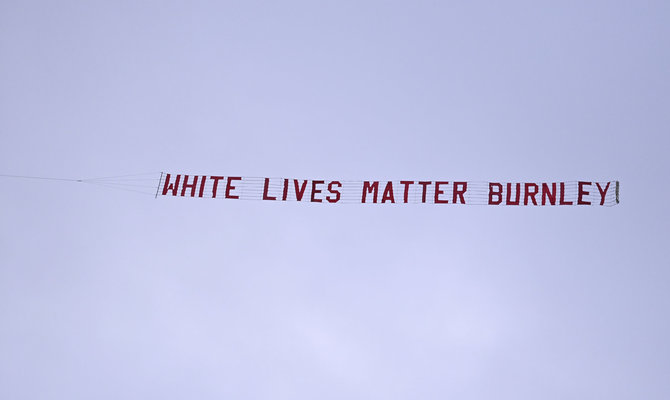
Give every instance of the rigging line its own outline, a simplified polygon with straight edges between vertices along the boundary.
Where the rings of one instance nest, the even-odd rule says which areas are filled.
[[[94,180],[111,179],[127,177],[141,176],[146,175],[156,175],[160,173],[161,172],[151,172],[147,173],[129,174],[125,175],[113,176],[100,177],[92,178],[85,179],[88,180]]]
[[[103,184],[107,185],[126,186],[131,187],[146,188],[150,188],[153,190],[154,185],[130,184],[125,183],[107,182],[100,182],[96,181],[82,180],[83,183],[88,183]]]
[[[49,177],[27,176],[23,175],[0,174],[0,177],[18,178],[25,179],[51,180],[61,181],[82,182],[84,181],[81,179],[58,178],[50,177]]]
[[[111,181],[121,181],[125,182],[138,181],[155,181],[155,178],[127,178],[123,179],[123,178],[118,179],[110,178],[102,178],[98,179],[84,179],[82,180],[98,181],[102,182]]]
[[[155,194],[142,191],[132,189],[122,188],[124,187],[111,186],[107,184],[102,183],[92,182],[83,181],[83,183],[87,183],[89,184],[96,185],[110,189],[113,189],[126,191],[133,192],[146,195],[150,195],[152,196]]]
[[[142,174],[137,174],[123,175],[116,177],[87,178],[83,179],[63,178],[50,177],[36,176],[20,175],[6,174],[0,174],[0,177],[13,178],[25,179],[48,180],[60,181],[81,182],[86,182],[99,181],[107,179],[119,178],[131,176],[137,176],[153,174],[159,174],[157,173],[144,173]],[[126,179],[129,180],[155,180],[155,178],[146,178],[144,179]],[[102,183],[107,183],[103,181]]]

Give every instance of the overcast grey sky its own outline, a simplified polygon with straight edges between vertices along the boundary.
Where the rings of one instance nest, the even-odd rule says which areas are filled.
[[[455,2],[313,1],[309,2],[27,1],[0,1],[0,173],[75,178],[164,171],[207,174],[345,179],[427,179],[499,181],[621,180],[621,204],[614,207],[361,206],[160,198],[79,183],[0,179],[0,399],[168,398],[229,399],[564,399],[568,398],[661,399],[670,398],[670,296],[668,200],[670,101],[670,5],[667,1]]]

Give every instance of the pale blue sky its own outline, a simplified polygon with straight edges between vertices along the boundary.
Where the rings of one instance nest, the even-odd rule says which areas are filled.
[[[545,180],[621,180],[621,204],[615,207],[553,208],[324,205],[158,198],[77,183],[0,180],[0,399],[166,398],[233,399],[563,399],[567,398],[666,399],[670,396],[670,274],[667,261],[669,140],[670,2],[561,2],[323,2],[5,1],[0,2],[0,173],[77,178],[160,171],[208,174],[346,179]]]

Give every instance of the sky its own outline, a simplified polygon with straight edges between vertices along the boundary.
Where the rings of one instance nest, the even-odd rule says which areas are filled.
[[[670,139],[670,4],[666,1],[459,2],[415,1],[219,1],[0,1],[0,174],[78,179],[141,173],[173,173],[364,180],[404,179],[498,181],[620,180],[621,203],[613,207],[501,207],[477,206],[321,204],[158,197],[74,182],[0,178],[0,399],[184,399],[461,399],[670,398],[670,278],[667,249],[670,237],[667,206]]]

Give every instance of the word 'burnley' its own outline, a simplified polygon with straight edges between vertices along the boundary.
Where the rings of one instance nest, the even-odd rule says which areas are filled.
[[[279,178],[257,178],[253,177],[165,174],[160,180],[157,194],[187,197],[197,197],[278,201],[291,201],[321,203],[390,203],[472,204],[495,205],[613,205],[618,203],[618,187],[618,181],[598,182],[588,181],[566,182],[518,182],[514,183],[502,182],[432,181],[425,180],[369,181],[310,180]]]

